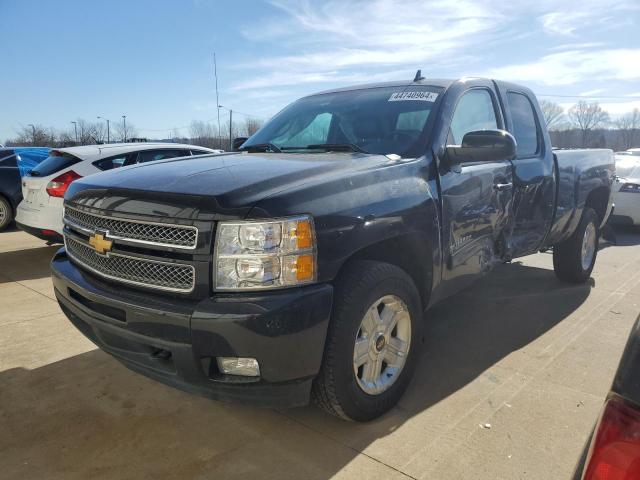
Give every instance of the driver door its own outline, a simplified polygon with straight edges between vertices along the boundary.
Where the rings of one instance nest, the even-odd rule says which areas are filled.
[[[445,255],[445,264],[443,268],[443,280],[452,281],[449,286],[456,290],[490,268],[496,262],[507,255],[505,236],[513,194],[512,183],[513,168],[511,160],[485,162],[470,162],[448,167],[446,161],[441,161],[440,176],[442,199],[443,250]],[[460,145],[465,134],[474,131],[504,129],[504,124],[493,86],[488,85],[469,88],[460,94],[453,109],[447,140],[447,145]]]

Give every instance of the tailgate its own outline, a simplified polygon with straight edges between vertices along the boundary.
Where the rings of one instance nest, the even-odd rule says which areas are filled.
[[[46,191],[46,186],[49,181],[49,177],[41,178],[26,176],[22,178],[22,188],[23,200],[27,207],[37,207],[46,205],[48,202],[48,195]]]

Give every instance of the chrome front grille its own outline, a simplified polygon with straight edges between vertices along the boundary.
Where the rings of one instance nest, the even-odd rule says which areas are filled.
[[[137,243],[186,249],[196,249],[198,233],[197,227],[128,220],[97,215],[66,206],[64,218],[66,224],[92,235],[96,231],[106,232],[109,238],[124,240]]]
[[[164,290],[187,293],[193,291],[195,284],[195,269],[191,265],[139,258],[112,252],[102,255],[98,254],[92,247],[65,234],[65,244],[68,255],[82,266],[103,277],[121,282]]]

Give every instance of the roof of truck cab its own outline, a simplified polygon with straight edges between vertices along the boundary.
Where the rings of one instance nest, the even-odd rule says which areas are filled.
[[[121,143],[94,145],[88,145],[72,147],[56,148],[53,150],[65,153],[84,159],[84,158],[108,156],[144,150],[152,148],[181,149],[199,149],[216,154],[217,151],[204,147],[185,144],[157,142],[141,142],[139,143]]]
[[[415,82],[410,80],[382,82],[356,85],[327,90],[308,95],[310,96],[333,93],[356,90],[376,88],[387,87],[405,87],[414,85],[429,86],[433,86],[447,88],[453,83],[459,80],[456,79],[425,79]]]
[[[356,85],[323,91],[309,95],[310,96],[333,93],[385,87],[395,87],[404,88],[410,86],[429,86],[440,87],[446,89],[456,82],[465,82],[473,80],[481,80],[493,82],[502,88],[518,90],[533,96],[533,92],[527,87],[513,83],[489,78],[468,76],[455,79],[443,79],[427,78],[417,81],[409,80],[384,82]]]

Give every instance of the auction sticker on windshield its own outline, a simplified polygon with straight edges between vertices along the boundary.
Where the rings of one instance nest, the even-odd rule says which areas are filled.
[[[391,95],[388,101],[420,101],[435,102],[439,94],[433,92],[419,91],[406,91],[404,92],[396,92]]]

